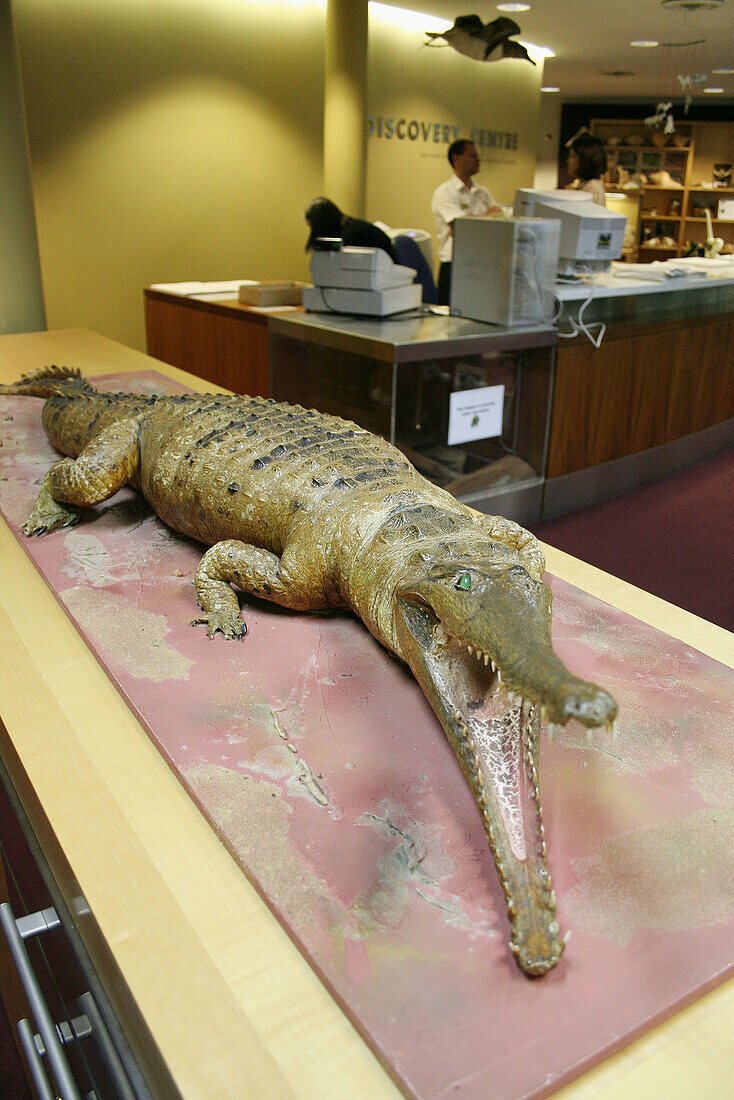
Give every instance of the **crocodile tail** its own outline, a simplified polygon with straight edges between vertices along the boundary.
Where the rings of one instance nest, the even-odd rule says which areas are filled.
[[[58,396],[73,396],[83,394],[92,394],[98,392],[81,375],[80,371],[76,368],[49,366],[25,375],[17,382],[0,386],[0,394],[23,395],[41,397]]]

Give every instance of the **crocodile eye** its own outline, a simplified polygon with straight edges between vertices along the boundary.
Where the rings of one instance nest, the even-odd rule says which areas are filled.
[[[467,573],[463,573],[457,580],[455,586],[459,590],[467,591],[471,589],[472,581],[471,574]]]

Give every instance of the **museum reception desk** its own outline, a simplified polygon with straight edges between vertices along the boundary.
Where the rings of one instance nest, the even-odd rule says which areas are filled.
[[[50,877],[67,932],[79,945],[121,1039],[119,1056],[128,1067],[129,1096],[210,1098],[275,1097],[395,1097],[401,1090],[306,960],[227,850],[83,638],[8,524],[0,519],[0,753],[5,782],[36,857]],[[729,1087],[734,1029],[734,985],[729,981],[701,997],[570,1084],[559,1094],[566,1098],[697,1094],[703,1081],[710,1095],[723,1095]],[[52,361],[78,366],[86,376],[162,376],[174,385],[210,390],[203,381],[85,330],[0,336],[0,382],[9,382]],[[724,671],[734,668],[732,635],[548,547],[548,567],[555,577],[685,644]],[[93,523],[79,527],[70,566],[89,581],[106,571],[101,534]],[[519,977],[518,991],[526,997],[552,989]],[[158,580],[180,583],[163,568],[168,542],[160,542]],[[153,633],[149,655],[154,665],[166,636]],[[339,628],[339,618],[318,623],[319,637]],[[125,634],[125,616],[119,612],[113,634]],[[352,973],[357,986],[364,976],[355,956]],[[234,726],[228,734],[231,751],[237,751]],[[513,962],[497,972],[515,978]],[[556,990],[562,996],[564,980],[559,966]],[[128,509],[133,528],[143,516]],[[548,1095],[553,1086],[546,1080],[538,1095]],[[280,639],[290,618],[281,615]],[[572,1011],[567,1028],[577,1030]],[[61,571],[61,588],[71,575]],[[13,429],[9,416],[0,425]]]
[[[229,298],[212,301],[215,290],[187,294],[148,288],[145,295],[149,354],[234,390],[297,400],[353,419],[393,440],[431,478],[482,510],[491,511],[500,497],[505,511],[523,523],[555,516],[618,494],[701,461],[734,445],[734,264],[722,263],[661,280],[611,273],[559,289],[558,342],[549,325],[539,341],[537,330],[509,329],[430,313],[374,319],[285,311],[254,311]],[[502,428],[492,441],[449,443],[450,407],[458,391],[504,385]]]

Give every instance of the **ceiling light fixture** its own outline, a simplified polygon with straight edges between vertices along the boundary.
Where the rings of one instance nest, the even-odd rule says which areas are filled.
[[[724,87],[704,87],[702,90],[704,94],[724,94]]]
[[[719,75],[734,75],[734,69],[730,68],[716,68],[712,70],[712,74]]]
[[[540,88],[541,93],[556,93],[560,92],[560,87],[552,86],[544,86]]]
[[[518,12],[530,10],[531,5],[529,3],[515,2],[508,2],[504,3],[500,3],[496,4],[497,10],[509,12]]]
[[[631,47],[640,48],[654,48],[659,46],[659,42],[656,40],[633,40],[629,42]]]

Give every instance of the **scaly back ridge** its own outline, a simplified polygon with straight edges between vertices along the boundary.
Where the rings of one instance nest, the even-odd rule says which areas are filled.
[[[78,369],[52,365],[22,376],[16,383],[0,385],[0,394],[36,396],[45,398],[51,396],[65,396],[70,397],[97,394],[96,389],[82,377]]]

